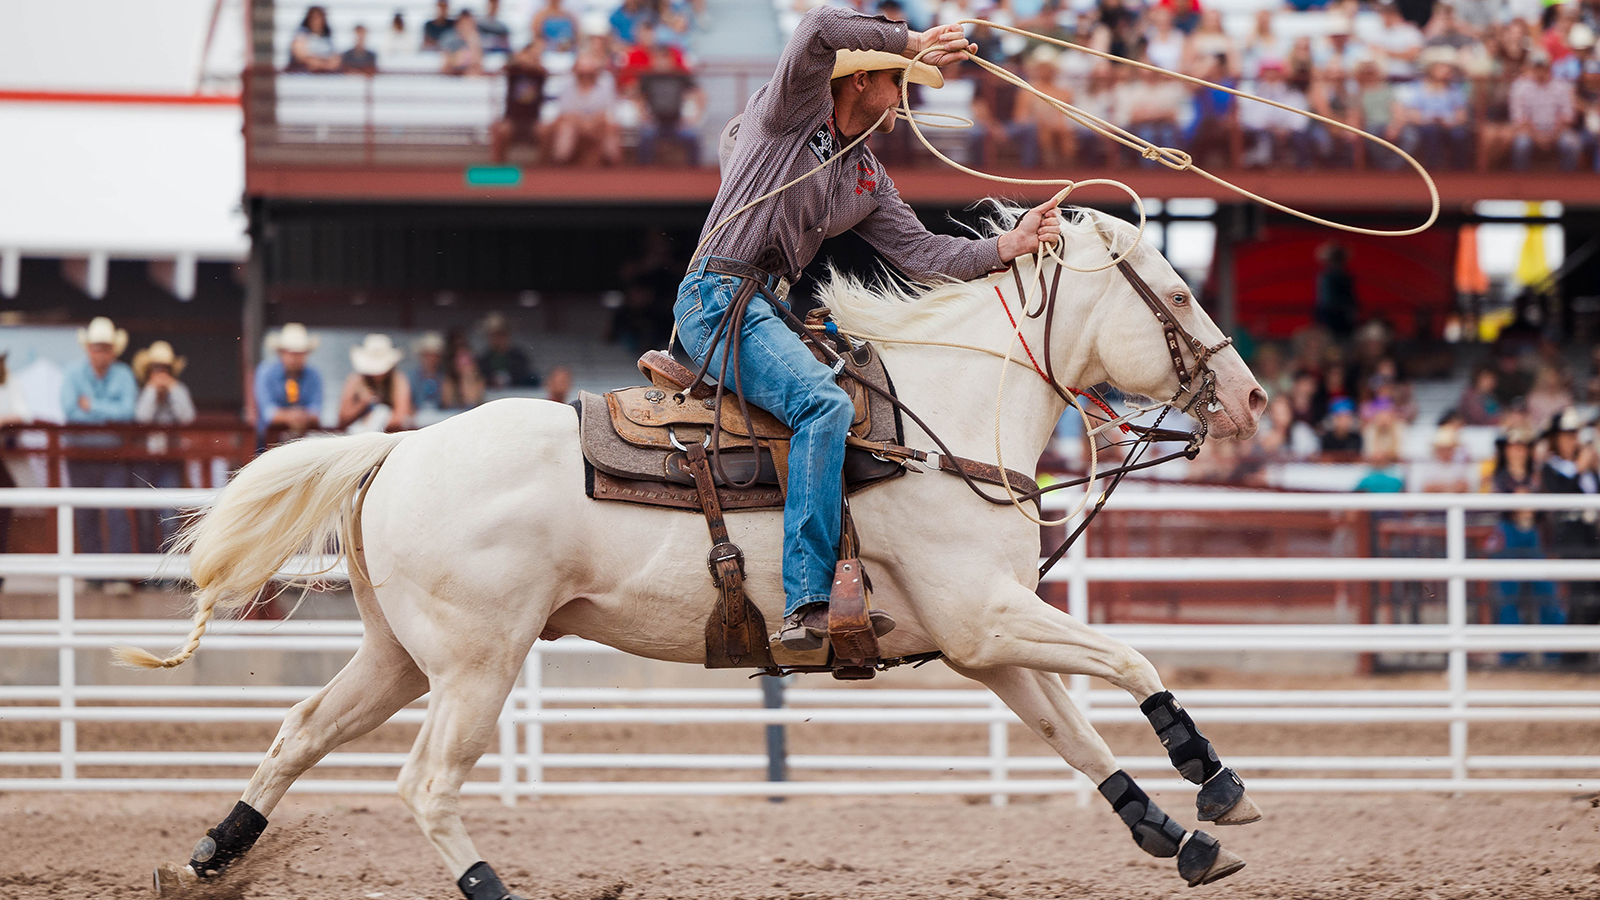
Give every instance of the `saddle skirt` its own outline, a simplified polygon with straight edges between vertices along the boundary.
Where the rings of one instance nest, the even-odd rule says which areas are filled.
[[[639,368],[653,383],[599,394],[584,392],[579,397],[581,446],[586,463],[586,492],[591,498],[700,511],[685,448],[708,440],[717,416],[721,426],[715,451],[729,478],[742,483],[757,475],[757,484],[746,488],[731,487],[716,476],[719,499],[725,509],[781,509],[786,488],[791,430],[769,412],[749,404],[749,425],[730,386],[716,410],[713,389],[705,384],[685,395],[695,373],[667,354],[652,349],[639,360]],[[837,381],[856,405],[851,435],[866,442],[900,444],[902,439],[898,412],[888,400],[866,389],[851,376],[842,374]],[[851,492],[904,473],[903,465],[854,446],[846,448],[844,471],[847,491]],[[846,355],[847,369],[874,385],[892,394],[892,383],[874,346],[867,344]]]

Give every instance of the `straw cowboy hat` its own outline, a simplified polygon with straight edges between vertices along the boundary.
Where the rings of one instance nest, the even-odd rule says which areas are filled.
[[[404,352],[395,347],[390,337],[385,334],[374,333],[366,335],[362,343],[351,349],[350,356],[352,366],[357,373],[366,376],[381,376],[392,370],[404,356]]]
[[[305,353],[316,349],[319,344],[319,339],[309,333],[302,323],[287,323],[277,332],[268,337],[267,344],[269,350]]]
[[[443,353],[446,349],[446,342],[443,336],[437,332],[426,332],[415,341],[412,346],[413,351],[418,354],[427,353]]]
[[[108,344],[112,346],[115,356],[120,356],[125,350],[129,340],[127,331],[116,327],[108,317],[94,317],[86,328],[78,330],[77,335],[80,345],[86,348],[95,344]]]
[[[186,364],[186,358],[177,356],[169,343],[163,340],[158,340],[148,347],[136,353],[132,362],[132,367],[138,380],[142,382],[146,380],[149,368],[154,365],[165,365],[175,377],[180,375]]]
[[[899,70],[909,69],[909,81],[939,89],[944,83],[942,73],[936,68],[926,63],[913,61],[897,54],[875,50],[838,50],[836,56],[836,62],[830,79],[834,79],[850,75],[858,71]]]

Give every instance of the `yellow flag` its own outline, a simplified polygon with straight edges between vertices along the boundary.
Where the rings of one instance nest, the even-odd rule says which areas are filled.
[[[1541,224],[1531,224],[1526,227],[1526,235],[1515,275],[1517,283],[1521,285],[1536,285],[1545,281],[1551,273],[1545,251],[1545,226]],[[1532,217],[1541,215],[1541,203],[1529,202],[1527,206],[1527,215]]]

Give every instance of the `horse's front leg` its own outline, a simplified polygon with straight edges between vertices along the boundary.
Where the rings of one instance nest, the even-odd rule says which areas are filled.
[[[1159,808],[1127,773],[1118,769],[1112,752],[1069,695],[1058,674],[1010,666],[970,670],[951,663],[955,671],[980,682],[1002,699],[1030,728],[1074,768],[1090,778],[1130,830],[1139,847],[1157,858],[1177,857],[1178,872],[1191,886],[1213,882],[1239,871],[1245,863],[1203,831],[1188,832]]]
[[[952,606],[930,612],[925,625],[950,661],[963,669],[976,671],[1011,665],[1060,674],[1083,674],[1100,677],[1130,693],[1139,703],[1175,767],[1184,778],[1201,786],[1197,799],[1198,818],[1221,825],[1247,824],[1261,819],[1262,812],[1248,796],[1237,773],[1222,764],[1213,745],[1200,732],[1187,710],[1165,689],[1153,665],[1138,651],[1081,623],[1069,615],[1041,601],[1032,591],[1013,582],[1001,587],[977,610]]]

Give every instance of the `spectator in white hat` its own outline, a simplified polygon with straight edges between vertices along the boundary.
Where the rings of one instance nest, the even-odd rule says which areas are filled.
[[[77,336],[86,353],[86,360],[67,371],[62,390],[62,404],[68,424],[99,425],[131,422],[134,416],[138,388],[131,368],[118,359],[126,349],[129,334],[105,317],[95,317]],[[102,552],[127,553],[132,551],[130,524],[124,510],[77,509],[76,515],[78,551],[93,553]],[[71,487],[129,487],[129,467],[123,463],[99,460],[81,460],[67,462]],[[120,446],[121,440],[113,435],[76,437],[73,446],[103,448]],[[102,522],[106,539],[102,540]]]
[[[307,365],[307,355],[318,346],[318,339],[309,333],[302,323],[289,323],[267,339],[268,350],[275,351],[275,358],[264,359],[257,369],[254,381],[254,399],[257,406],[257,431],[263,437],[270,428],[283,428],[293,437],[319,426],[323,395],[322,379],[318,371]]]
[[[411,346],[418,362],[411,375],[413,400],[418,408],[435,410],[443,408],[441,397],[443,386],[448,377],[444,364],[446,345],[444,337],[437,332],[427,332]]]
[[[362,343],[350,349],[350,358],[353,371],[345,383],[341,392],[339,426],[349,432],[396,431],[413,428],[414,412],[409,381],[397,366],[405,354],[395,346],[387,334],[367,334]]]
[[[185,384],[178,379],[186,365],[186,358],[177,355],[168,341],[159,340],[134,355],[132,366],[135,376],[143,386],[136,405],[135,418],[137,422],[166,426],[188,425],[196,419],[196,412],[190,393]],[[139,551],[148,553],[159,552],[169,535],[163,532],[177,521],[177,510],[140,509],[137,514]],[[135,471],[137,482],[166,490],[184,487],[184,463],[174,459],[154,459],[137,465]],[[145,439],[152,455],[165,455],[171,446],[165,433],[153,432]]]

